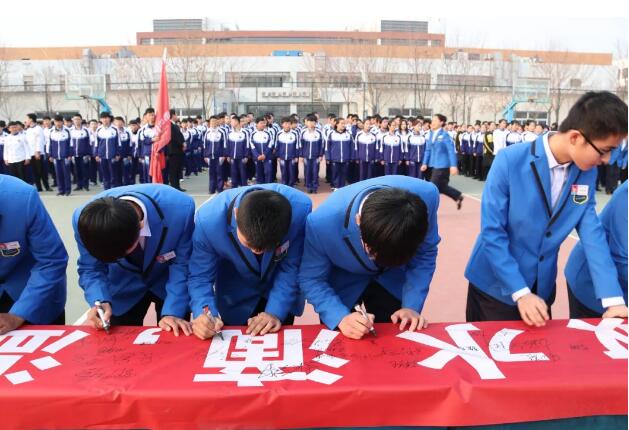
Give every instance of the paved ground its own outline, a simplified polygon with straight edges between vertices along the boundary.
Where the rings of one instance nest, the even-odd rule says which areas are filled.
[[[436,271],[426,303],[424,313],[431,322],[448,322],[463,321],[467,288],[467,283],[463,275],[466,263],[480,227],[480,200],[484,183],[463,177],[454,177],[450,184],[461,190],[467,196],[461,211],[457,211],[454,202],[443,196],[441,202],[439,213],[439,229],[442,240],[440,245]],[[51,193],[42,193],[42,198],[67,248],[70,258],[68,269],[68,300],[66,308],[67,321],[72,324],[86,311],[87,305],[79,288],[76,262],[78,253],[72,230],[71,219],[74,209],[102,190],[100,187],[93,187],[89,193],[82,191],[73,193],[70,197],[58,197]],[[567,257],[575,242],[575,238],[569,238],[561,248],[559,263],[558,292],[553,311],[555,318],[566,318],[568,314],[565,281],[563,277],[563,270]],[[182,185],[193,198],[198,206],[209,198],[207,190],[207,174],[202,174],[185,181]],[[312,195],[315,208],[329,195],[329,187],[323,184],[318,195]],[[297,320],[302,323],[316,323],[318,319],[310,307],[303,318]],[[599,193],[597,197],[599,209],[609,200],[609,196]],[[146,323],[154,322],[154,318],[147,318]]]

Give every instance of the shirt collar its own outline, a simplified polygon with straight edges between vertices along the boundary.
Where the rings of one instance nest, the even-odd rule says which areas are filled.
[[[149,223],[146,207],[143,202],[139,199],[135,197],[131,196],[123,196],[119,199],[130,201],[138,205],[143,213],[143,226],[139,234],[140,237],[150,237],[151,233]]]
[[[557,167],[567,168],[571,164],[570,162],[561,164],[557,161],[550,148],[548,140],[549,135],[556,133],[554,132],[548,133],[543,136],[543,144],[544,148],[548,161],[549,169],[551,170]]]

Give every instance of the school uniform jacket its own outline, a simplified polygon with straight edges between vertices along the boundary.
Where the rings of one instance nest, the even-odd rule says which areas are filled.
[[[435,268],[438,244],[440,240],[438,233],[437,216],[439,193],[433,184],[419,179],[396,175],[389,175],[359,182],[337,190],[309,216],[306,225],[306,238],[303,257],[299,274],[299,284],[307,300],[314,306],[324,324],[332,329],[347,315],[370,281],[375,280],[402,302],[402,307],[421,312]],[[395,187],[407,190],[419,196],[426,204],[428,211],[428,230],[424,241],[411,261],[406,266],[382,270],[374,264],[362,246],[359,227],[355,221],[361,201],[371,192],[388,187]]]
[[[311,211],[312,201],[303,193],[290,187],[278,184],[265,184],[227,190],[202,205],[196,213],[192,255],[190,262],[189,288],[192,310],[195,317],[201,314],[205,306],[209,306],[214,315],[220,315],[227,321],[245,324],[262,296],[267,299],[265,311],[284,321],[289,313],[299,316],[303,312],[304,302],[299,292],[297,275],[303,252],[304,230],[306,218]],[[263,253],[260,263],[252,251],[242,245],[237,238],[237,226],[234,211],[247,193],[255,190],[270,190],[280,193],[289,200],[292,208],[292,217],[289,231],[275,250]]]
[[[191,197],[166,185],[158,184],[142,184],[114,188],[99,194],[92,200],[103,197],[133,197],[140,200],[146,208],[151,235],[145,238],[143,268],[136,267],[124,258],[110,264],[101,262],[89,254],[81,242],[77,227],[79,217],[85,205],[74,211],[73,225],[79,252],[78,267],[79,285],[84,291],[87,302],[91,306],[98,300],[112,303],[113,315],[122,315],[128,311],[143,298],[148,290],[164,301],[162,315],[185,317],[189,303],[187,290],[188,262],[191,252],[195,205]]]
[[[557,271],[558,248],[575,227],[583,244],[588,251],[588,266],[592,273],[597,297],[616,297],[622,295],[603,229],[595,211],[595,185],[597,170],[581,171],[573,162],[567,170],[566,182],[555,207],[551,207],[551,192],[550,171],[544,145],[547,134],[532,142],[510,146],[500,151],[494,161],[483,191],[481,206],[481,232],[475,244],[465,272],[466,278],[483,292],[507,304],[515,305],[510,295],[526,287],[531,288],[537,283],[537,295],[546,300],[554,296]]]
[[[4,292],[15,302],[9,312],[35,324],[50,324],[62,314],[66,300],[66,272],[68,257],[66,250],[60,237],[35,188],[19,179],[0,174],[0,297]]]

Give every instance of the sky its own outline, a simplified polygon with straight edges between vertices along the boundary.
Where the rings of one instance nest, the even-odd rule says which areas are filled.
[[[554,2],[547,0],[531,0],[507,3],[496,0],[467,0],[413,1],[409,0],[344,2],[333,0],[298,1],[290,10],[285,6],[291,3],[286,0],[239,0],[233,3],[212,1],[190,0],[180,3],[184,7],[176,7],[171,0],[133,1],[112,0],[106,1],[84,0],[71,8],[56,8],[50,0],[28,0],[29,10],[23,10],[15,0],[7,0],[0,12],[0,47],[84,46],[107,45],[135,45],[135,32],[152,31],[152,20],[158,18],[208,18],[213,26],[225,25],[232,30],[350,30],[377,31],[381,19],[415,20],[429,21],[429,32],[446,33],[446,46],[525,49],[545,49],[611,53],[622,58],[627,57],[629,11],[620,12],[619,1],[610,0]],[[26,17],[17,20],[10,17]]]

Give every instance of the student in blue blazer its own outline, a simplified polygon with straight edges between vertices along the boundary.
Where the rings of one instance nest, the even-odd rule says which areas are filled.
[[[627,180],[614,193],[612,197],[599,217],[606,234],[612,258],[616,267],[618,281],[622,289],[623,296],[616,299],[616,305],[627,303],[628,265],[628,191]],[[597,296],[597,290],[592,280],[584,246],[580,241],[574,247],[568,261],[564,272],[568,285],[568,292],[571,318],[596,318],[605,317],[606,308],[613,304],[609,299],[604,303]]]
[[[616,96],[608,92],[588,92],[581,97],[570,110],[558,131],[541,135],[536,141],[511,146],[499,152],[493,164],[484,189],[481,206],[481,230],[464,274],[469,281],[467,305],[467,321],[500,320],[517,320],[521,318],[529,325],[542,326],[551,316],[549,307],[554,301],[559,247],[575,227],[582,242],[597,298],[611,300],[605,316],[627,317],[627,311],[605,234],[595,211],[596,166],[608,160],[611,152],[627,134],[627,105]]]
[[[431,168],[430,181],[438,188],[440,193],[444,194],[453,199],[457,205],[457,209],[461,209],[463,198],[462,193],[449,185],[449,177],[458,174],[458,163],[453,141],[447,131],[443,128],[447,120],[446,116],[437,113],[432,119],[430,127],[431,131],[427,134],[423,163],[420,170],[424,172]]]
[[[373,322],[400,322],[400,329],[416,330],[427,326],[421,313],[435,268],[439,239],[437,221],[439,194],[435,185],[419,179],[402,176],[391,175],[366,180],[338,190],[319,206],[308,218],[306,225],[306,238],[299,276],[300,287],[309,303],[313,304],[323,323],[331,329],[338,328],[347,337],[358,339],[368,333]],[[369,315],[369,321],[353,309],[355,305],[364,302]]]
[[[120,187],[101,193],[87,204],[74,210],[73,225],[80,255],[78,261],[79,285],[83,290],[90,309],[87,319],[97,328],[103,328],[95,307],[95,301],[102,301],[106,319],[113,325],[141,325],[150,304],[154,302],[160,327],[167,331],[173,330],[178,336],[180,328],[187,335],[191,334],[191,326],[188,321],[189,311],[189,298],[187,293],[188,261],[190,257],[195,205],[191,197],[169,186],[158,184],[144,184]]]
[[[24,324],[64,324],[65,320],[64,308],[66,299],[66,272],[68,256],[60,237],[35,188],[19,179],[0,174],[0,335],[17,328]]]
[[[304,230],[306,218],[311,210],[311,200],[302,192],[281,184],[266,184],[228,190],[202,205],[197,211],[188,285],[194,319],[193,328],[195,335],[202,339],[209,339],[225,324],[230,325],[248,325],[247,334],[262,335],[280,330],[281,325],[292,324],[294,317],[303,313],[304,301],[300,297],[297,276],[303,252]]]

